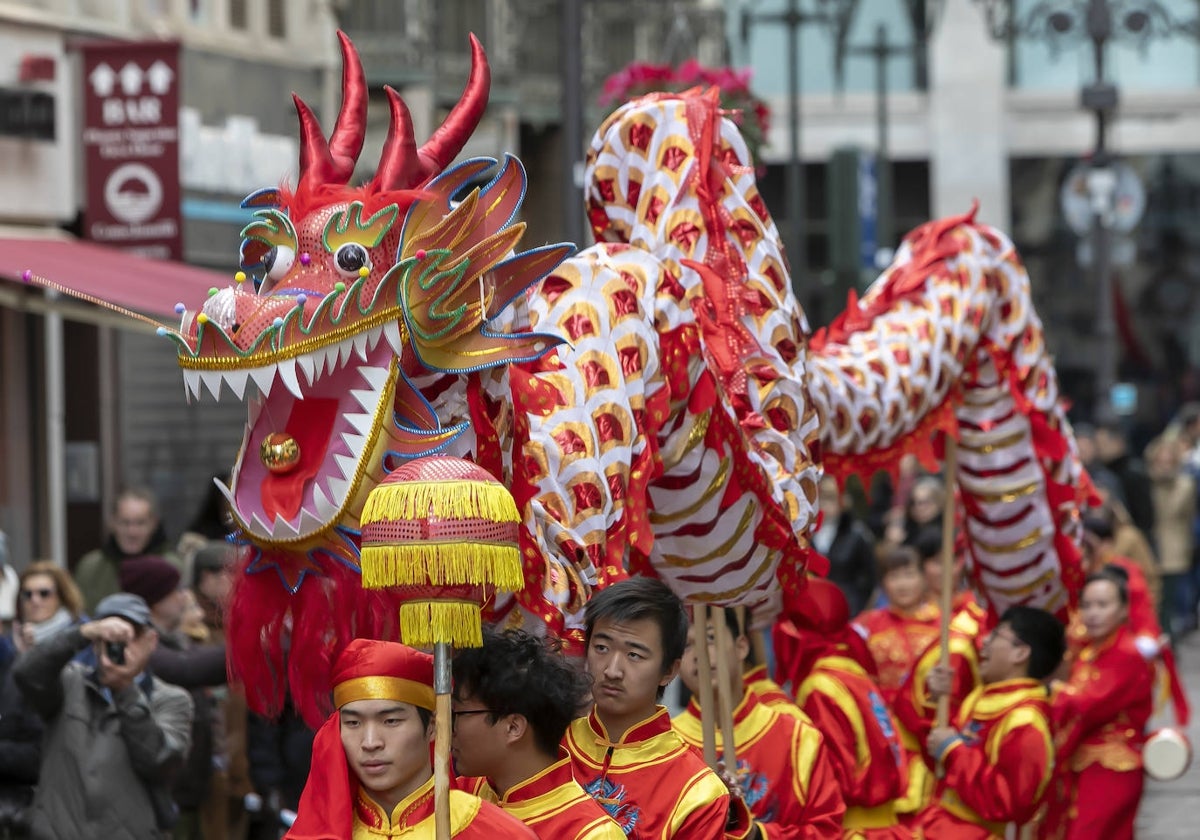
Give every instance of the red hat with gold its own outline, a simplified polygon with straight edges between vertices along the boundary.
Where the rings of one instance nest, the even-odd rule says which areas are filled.
[[[391,700],[430,710],[435,706],[432,657],[400,643],[361,639],[355,639],[338,655],[333,668],[333,696],[336,709],[356,700]],[[339,715],[333,712],[314,737],[311,768],[300,802],[296,821],[286,836],[289,840],[325,840],[332,837],[350,837],[353,829],[353,798],[357,783],[348,765],[341,739]]]
[[[399,643],[355,638],[340,654],[335,662],[332,675],[334,706],[338,709],[352,701],[382,699],[402,702],[433,711],[436,704],[433,686],[433,660],[431,656]]]

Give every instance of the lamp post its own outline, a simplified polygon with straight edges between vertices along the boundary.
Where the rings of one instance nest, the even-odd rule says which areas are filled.
[[[800,51],[799,38],[801,27],[810,23],[827,23],[827,17],[823,11],[813,12],[803,10],[800,0],[787,0],[786,9],[780,13],[756,13],[743,8],[741,19],[741,36],[744,55],[748,55],[750,27],[756,23],[781,24],[787,28],[787,54],[789,138],[789,154],[786,176],[785,212],[788,218],[788,235],[785,243],[790,256],[793,288],[798,297],[807,268],[807,251],[803,222],[805,207],[805,179],[800,140],[801,119],[800,98]]]
[[[1117,178],[1107,140],[1108,125],[1119,100],[1117,87],[1106,79],[1106,47],[1114,41],[1130,41],[1144,51],[1150,41],[1180,33],[1200,37],[1200,21],[1183,22],[1176,20],[1166,5],[1158,0],[1041,0],[1022,13],[1014,7],[1014,0],[974,0],[984,8],[991,37],[1011,44],[1019,39],[1039,40],[1048,44],[1054,56],[1064,44],[1084,42],[1091,46],[1094,79],[1081,88],[1080,106],[1092,113],[1095,121],[1095,138],[1086,182],[1091,208],[1092,265],[1097,293],[1097,332],[1100,342],[1095,375],[1095,418],[1103,422],[1114,418],[1111,394],[1118,375],[1113,277],[1111,271],[1112,222]]]
[[[887,61],[894,56],[912,55],[919,83],[924,83],[921,57],[940,13],[943,0],[904,0],[915,37],[910,43],[889,41],[886,23],[877,24],[873,41],[867,44],[855,45],[847,44],[858,3],[854,0],[834,0],[836,11],[831,20],[835,30],[835,76],[838,88],[842,86],[845,64],[849,57],[862,56],[873,59],[875,74],[877,148],[876,153],[876,240],[880,248],[891,248],[893,240],[894,207],[892,197],[892,175],[889,148],[889,133]]]

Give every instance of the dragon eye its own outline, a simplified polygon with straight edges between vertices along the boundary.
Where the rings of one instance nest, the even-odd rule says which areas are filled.
[[[285,245],[278,245],[271,248],[265,255],[263,259],[263,265],[267,276],[270,280],[277,281],[283,278],[292,268],[295,257],[294,249]]]
[[[334,256],[337,272],[348,278],[358,276],[360,268],[371,266],[369,255],[365,247],[358,243],[350,242],[339,246]]]

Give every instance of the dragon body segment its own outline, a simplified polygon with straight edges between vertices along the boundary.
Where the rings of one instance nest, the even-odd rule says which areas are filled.
[[[231,665],[258,711],[279,710],[285,682],[306,718],[321,720],[331,657],[354,636],[397,637],[396,594],[361,587],[359,518],[368,492],[404,459],[437,451],[471,459],[508,484],[522,514],[521,549],[526,589],[488,605],[491,622],[541,625],[570,644],[581,642],[582,610],[592,592],[630,573],[657,574],[688,599],[726,605],[757,603],[775,586],[797,586],[807,564],[822,450],[835,472],[883,465],[911,441],[958,424],[964,441],[960,475],[979,580],[1001,591],[1054,605],[1058,596],[1038,588],[1046,571],[1061,570],[1076,473],[1023,273],[999,236],[964,219],[916,235],[891,271],[833,328],[808,342],[808,327],[794,296],[777,230],[758,193],[745,144],[711,91],[651,95],[623,106],[603,123],[589,149],[587,208],[598,243],[575,255],[569,245],[520,250],[524,172],[516,160],[473,159],[447,168],[483,111],[488,73],[479,44],[466,95],[428,144],[417,149],[404,102],[389,90],[392,125],[376,177],[360,189],[346,186],[362,144],[366,97],[357,56],[343,35],[345,100],[328,141],[301,101],[302,167],[296,189],[265,190],[246,199],[259,216],[244,232],[242,266],[255,279],[215,293],[174,333],[189,394],[228,388],[251,403],[246,435],[227,495],[247,550],[230,615]],[[1009,469],[1008,493],[1032,500],[1038,558],[1017,569],[1001,543],[1026,525],[1002,522],[987,489],[971,483],[998,469]],[[929,356],[901,355],[895,334],[912,344],[914,330]],[[997,317],[996,310],[1023,306],[1020,317]],[[864,346],[888,347],[867,362]]]

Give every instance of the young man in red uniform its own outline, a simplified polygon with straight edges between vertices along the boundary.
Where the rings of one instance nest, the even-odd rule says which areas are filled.
[[[881,558],[881,585],[888,599],[888,606],[861,614],[855,622],[867,634],[867,643],[876,664],[879,688],[888,707],[892,707],[905,681],[913,670],[921,653],[938,637],[940,626],[940,609],[930,598],[919,555],[915,549],[907,546],[889,548]],[[897,804],[898,811],[910,821],[926,804],[934,786],[920,757],[921,744],[913,734],[901,725],[900,740],[906,754],[908,771],[906,793]]]
[[[672,729],[666,708],[658,704],[663,690],[678,673],[689,623],[682,601],[662,582],[653,578],[634,577],[609,586],[590,598],[585,611],[587,667],[593,681],[594,706],[588,715],[573,722],[564,739],[576,780],[601,804],[629,837],[659,840],[717,840],[724,837],[747,838],[758,836],[745,805],[738,796],[732,803],[728,787]]]
[[[920,822],[926,840],[993,840],[1010,836],[1009,825],[1020,826],[1034,819],[1054,772],[1054,753],[1047,692],[1043,683],[1058,667],[1066,648],[1063,627],[1051,613],[1031,607],[1019,606],[1009,608],[983,644],[980,662],[982,686],[965,699],[952,727],[933,727],[926,740],[927,755],[942,767],[932,803],[922,814]],[[937,669],[929,687],[934,696],[949,692],[950,674]]]
[[[454,698],[452,754],[457,774],[485,778],[499,798],[498,806],[530,827],[542,840],[624,840],[625,834],[573,778],[569,759],[560,745],[567,728],[588,699],[590,682],[544,642],[520,630],[509,630],[501,634],[485,633],[483,647],[458,651],[453,662]]]
[[[780,667],[792,684],[799,706],[826,737],[827,755],[846,804],[843,837],[876,840],[907,840],[912,833],[902,826],[894,805],[904,791],[903,757],[896,726],[878,689],[862,662],[870,658],[855,630],[850,626],[847,601],[841,590],[826,580],[810,579],[802,592],[785,597],[786,625],[777,629],[777,651],[781,651]],[[786,631],[786,642],[779,630]]]
[[[318,732],[314,740],[310,773],[300,800],[297,818],[285,840],[375,840],[406,836],[434,837],[434,803],[430,743],[433,738],[432,714],[435,704],[432,657],[397,643],[355,639],[338,655],[333,672],[335,710]],[[464,840],[495,840],[499,838],[537,838],[530,829],[495,806],[463,791],[451,790],[449,806],[452,837]]]
[[[729,695],[737,700],[733,713],[735,751],[737,758],[736,776],[763,840],[837,840],[842,837],[842,817],[845,807],[827,755],[823,735],[794,705],[789,715],[763,704],[752,690],[745,688],[741,671],[751,645],[739,626],[736,610],[720,609],[732,640],[726,653],[730,678]],[[693,696],[686,709],[671,722],[684,741],[698,749],[703,749],[703,729],[698,698],[701,677],[695,648],[697,628],[693,624],[688,633],[688,643],[682,660],[680,677]],[[719,654],[714,627],[709,626],[707,633],[710,661],[715,662]],[[716,737],[718,752],[722,749],[723,735],[718,729]]]

